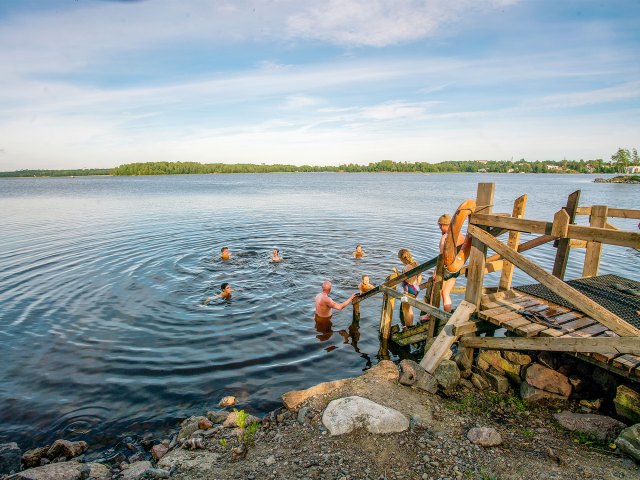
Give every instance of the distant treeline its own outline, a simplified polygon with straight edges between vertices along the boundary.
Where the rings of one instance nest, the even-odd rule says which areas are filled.
[[[104,175],[110,175],[113,169],[79,169],[75,170],[22,170],[11,172],[0,172],[0,177],[58,177],[81,176]]]
[[[280,164],[233,164],[215,163],[205,164],[194,162],[153,162],[125,164],[112,169],[52,170],[22,170],[14,172],[0,172],[1,177],[24,177],[108,175],[128,176],[133,175],[205,174],[300,172],[404,172],[437,173],[457,172],[482,173],[618,173],[621,166],[613,162],[606,162],[601,159],[591,160],[536,161],[532,162],[522,159],[518,161],[486,161],[482,160],[468,161],[448,161],[437,163],[417,162],[413,163],[384,160],[366,165],[348,164],[337,166],[315,166],[305,165],[299,166]]]
[[[115,168],[111,171],[111,175],[146,175],[191,174],[240,173],[306,172],[412,172],[431,173],[464,172],[474,173],[479,172],[510,173],[522,172],[529,173],[565,172],[570,173],[615,173],[617,168],[614,164],[599,159],[588,161],[544,161],[528,162],[524,160],[516,161],[449,161],[437,163],[417,162],[413,163],[384,160],[366,165],[350,164],[345,164],[338,166],[311,166],[307,165],[299,166],[279,164],[272,165],[260,164],[226,164],[220,163],[204,164],[193,162],[155,162],[126,164]]]

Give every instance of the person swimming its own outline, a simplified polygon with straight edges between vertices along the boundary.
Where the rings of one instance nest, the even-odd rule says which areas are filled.
[[[363,249],[362,245],[358,244],[356,247],[355,251],[352,254],[353,257],[357,259],[361,258],[366,255],[366,252],[363,251]]]
[[[211,301],[217,298],[220,298],[224,300],[231,300],[233,290],[228,282],[221,283],[220,293],[212,297],[207,298],[203,302],[204,305],[208,305]]]
[[[279,250],[275,248],[274,248],[272,253],[271,260],[273,262],[280,262],[284,259],[279,255]]]
[[[368,275],[364,274],[363,276],[362,274],[362,280],[358,288],[361,293],[364,293],[376,287],[374,285],[370,283],[370,280]]]
[[[220,258],[225,261],[230,259],[230,253],[228,247],[222,247],[221,250]]]

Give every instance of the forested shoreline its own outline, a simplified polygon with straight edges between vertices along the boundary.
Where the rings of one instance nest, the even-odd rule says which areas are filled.
[[[619,162],[609,162],[599,159],[587,161],[583,160],[541,161],[530,162],[523,159],[519,161],[448,161],[436,163],[420,162],[411,163],[385,160],[364,165],[350,163],[337,166],[323,166],[275,164],[253,164],[245,163],[239,164],[184,162],[150,162],[125,164],[111,169],[22,170],[11,172],[0,172],[0,177],[65,177],[103,175],[124,176],[149,175],[206,174],[253,173],[339,172],[361,172],[365,173],[392,172],[417,173],[614,173],[620,172]]]

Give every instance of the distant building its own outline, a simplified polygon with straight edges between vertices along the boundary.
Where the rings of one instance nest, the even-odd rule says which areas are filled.
[[[630,174],[640,173],[640,166],[627,166],[629,167],[625,167],[625,173],[632,173]]]
[[[488,160],[473,160],[478,163],[486,164],[490,161]]]
[[[546,169],[552,171],[558,171],[562,170],[562,167],[555,165],[546,165]]]
[[[487,173],[487,169],[481,168],[483,169],[478,169],[478,173]]]
[[[595,167],[591,164],[587,164],[585,167],[587,172],[589,173],[593,173],[595,171]]]

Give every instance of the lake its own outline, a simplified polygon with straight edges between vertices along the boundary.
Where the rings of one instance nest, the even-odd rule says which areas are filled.
[[[362,302],[359,340],[348,334],[352,308],[336,313],[332,335],[320,335],[313,323],[313,299],[325,278],[334,281],[332,296],[340,302],[357,289],[362,274],[369,274],[373,283],[381,283],[394,266],[401,267],[396,251],[408,247],[420,263],[436,255],[439,233],[436,222],[440,214],[453,211],[464,198],[474,198],[478,182],[496,182],[495,212],[510,212],[514,198],[529,193],[527,217],[548,220],[566,203],[567,194],[581,188],[581,205],[605,204],[621,208],[640,208],[638,185],[592,183],[593,175],[400,174],[256,174],[143,177],[107,177],[0,179],[0,441],[18,441],[23,450],[58,438],[85,439],[95,448],[114,442],[127,432],[137,436],[148,430],[160,436],[184,418],[214,408],[221,396],[236,395],[240,407],[259,415],[279,406],[282,393],[324,381],[357,375],[376,362],[381,296]],[[601,271],[640,281],[640,254],[630,249],[605,246]],[[526,254],[550,269],[556,251],[548,244]],[[202,300],[217,293],[222,282],[230,282],[235,294],[230,302],[216,300],[205,306]],[[573,250],[566,277],[580,277],[584,250]],[[610,222],[628,230],[636,229],[637,221],[614,219]],[[368,254],[363,260],[353,260],[351,253],[359,242]],[[278,247],[285,261],[276,265],[269,261],[272,248]],[[228,246],[233,258],[226,263],[218,259],[221,246]],[[516,270],[514,284],[531,283],[531,279]],[[491,275],[488,282],[498,284],[499,274]]]

